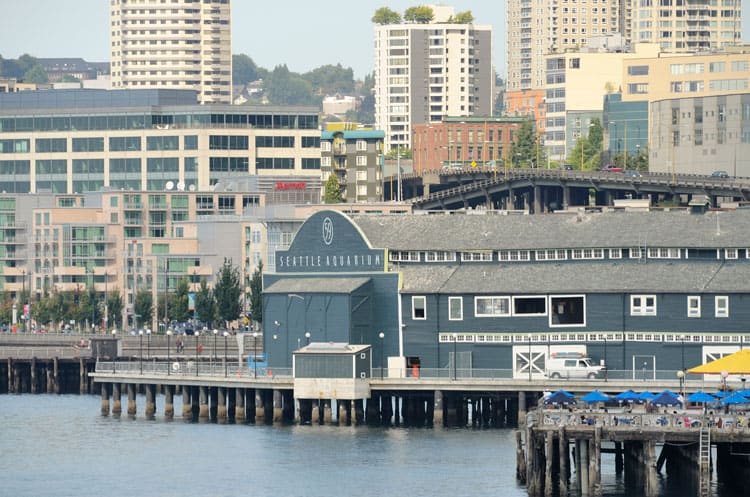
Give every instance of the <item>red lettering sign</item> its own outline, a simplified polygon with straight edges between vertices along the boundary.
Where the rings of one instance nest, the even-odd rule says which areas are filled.
[[[306,182],[277,182],[275,186],[275,190],[302,190],[306,189]]]

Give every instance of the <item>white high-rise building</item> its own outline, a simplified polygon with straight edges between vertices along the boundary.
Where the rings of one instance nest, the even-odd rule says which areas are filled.
[[[532,89],[540,89],[545,87],[545,56],[550,53],[571,51],[586,47],[589,37],[606,35],[620,30],[620,3],[628,0],[516,0],[508,2],[508,76],[506,90],[510,92]]]
[[[199,91],[199,103],[231,103],[232,78],[231,23],[230,0],[110,0],[110,13],[111,82],[114,89],[149,89],[161,88],[176,89],[190,89]]]
[[[407,23],[375,26],[375,114],[376,128],[385,131],[385,152],[395,147],[411,148],[413,125],[440,121],[447,116],[491,115],[493,99],[494,73],[492,65],[492,26],[453,23],[454,8],[445,6],[431,6],[434,14],[433,22],[427,24]]]

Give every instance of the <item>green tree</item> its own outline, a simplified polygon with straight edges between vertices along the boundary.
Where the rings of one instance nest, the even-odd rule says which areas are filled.
[[[262,283],[263,263],[260,261],[253,274],[250,281],[250,311],[252,320],[262,325],[263,320],[262,291]]]
[[[60,82],[69,83],[80,83],[80,79],[79,79],[74,76],[65,74],[60,80]]]
[[[217,304],[213,294],[207,285],[206,281],[202,280],[198,291],[195,297],[195,310],[200,320],[212,326],[217,317],[218,313]]]
[[[398,147],[392,148],[383,156],[387,159],[397,159],[397,151],[400,155],[400,159],[411,159],[413,155],[413,151],[409,148],[405,148]]]
[[[382,7],[377,9],[371,19],[373,23],[381,25],[397,24],[401,23],[402,19],[400,14],[398,12],[394,11],[387,7]]]
[[[316,105],[317,103],[313,97],[312,92],[312,85],[297,74],[289,71],[286,65],[279,65],[274,68],[273,72],[269,74],[266,84],[266,94],[270,103],[277,105]]]
[[[252,58],[244,54],[237,54],[232,56],[232,83],[235,85],[243,85],[250,82],[258,80],[258,69]]]
[[[49,82],[48,76],[46,72],[41,65],[37,64],[27,71],[25,73],[23,77],[24,82],[29,83],[41,84],[45,84]]]
[[[169,317],[174,320],[181,321],[186,321],[191,318],[189,307],[189,282],[187,278],[182,278],[177,282],[177,286],[174,292],[170,294],[169,305]]]
[[[143,327],[146,324],[152,322],[153,312],[153,300],[151,292],[145,288],[137,292],[135,296],[134,307],[134,312],[137,318],[137,326]]]
[[[108,325],[112,328],[122,328],[122,324],[121,319],[123,307],[124,307],[122,297],[118,289],[109,291],[107,297]]]
[[[10,325],[12,321],[12,314],[13,302],[9,292],[2,292],[0,295],[0,323]]]
[[[600,120],[593,117],[588,127],[588,137],[580,137],[576,142],[575,146],[567,158],[567,162],[573,165],[578,169],[589,170],[597,170],[601,167],[602,155],[603,131]]]
[[[355,88],[354,78],[352,69],[342,67],[340,63],[336,65],[326,65],[316,68],[309,72],[302,75],[305,80],[310,83],[311,87],[315,89],[315,92],[322,95],[339,93],[350,95],[354,94]]]
[[[409,23],[424,24],[430,23],[434,18],[434,13],[432,9],[428,6],[417,6],[413,7],[410,7],[405,10],[403,17],[404,21]]]
[[[448,22],[450,23],[463,24],[470,24],[474,22],[474,17],[471,11],[467,9],[467,11],[460,12],[450,18]]]
[[[342,197],[341,185],[340,184],[337,176],[335,173],[331,173],[328,178],[324,186],[324,193],[323,202],[327,204],[343,203],[344,201]]]
[[[225,326],[230,322],[239,318],[241,311],[241,303],[240,298],[242,294],[240,283],[239,269],[232,265],[231,259],[225,258],[222,266],[217,275],[217,281],[214,287],[214,294],[216,301],[218,314],[218,318],[225,322]]]
[[[512,167],[534,167],[540,163],[546,162],[546,157],[543,147],[541,147],[533,119],[527,119],[518,130],[516,134],[516,139],[511,145],[508,159],[511,163]]]

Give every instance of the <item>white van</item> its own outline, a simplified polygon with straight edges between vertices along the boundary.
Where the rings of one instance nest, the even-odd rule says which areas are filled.
[[[593,379],[603,377],[605,366],[593,363],[591,359],[584,354],[579,352],[553,352],[548,360],[546,374],[549,379]]]

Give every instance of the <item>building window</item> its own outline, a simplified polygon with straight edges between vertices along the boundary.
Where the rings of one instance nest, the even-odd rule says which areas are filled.
[[[656,295],[631,295],[630,302],[630,312],[631,316],[654,316],[657,314],[656,303]]]
[[[687,309],[688,317],[701,317],[701,296],[687,296]]]
[[[498,260],[502,262],[530,261],[530,252],[527,250],[502,250],[498,252]]]
[[[550,297],[549,327],[575,327],[586,326],[585,311],[585,296],[581,295],[558,295]]]
[[[572,249],[571,259],[604,259],[604,253],[603,249],[593,249],[588,248],[584,249]]]
[[[455,252],[439,251],[432,251],[428,252],[425,252],[425,262],[452,262],[456,261],[456,256]]]
[[[475,297],[475,317],[487,317],[510,316],[510,297]]]
[[[420,262],[420,252],[414,251],[391,251],[389,257],[390,261],[395,262]]]
[[[614,249],[609,249],[609,258],[612,259],[621,259],[622,257],[622,250],[621,248],[618,248]]]
[[[422,296],[412,296],[412,320],[426,320],[426,297]]]
[[[715,296],[715,317],[720,318],[724,318],[729,317],[729,303],[728,296]]]
[[[330,152],[331,150],[331,142],[329,141],[321,141],[321,151],[326,152]]]
[[[734,248],[728,248],[730,249],[725,249],[725,258],[728,259],[737,259],[738,257],[738,249]]]
[[[357,140],[356,143],[356,151],[367,151],[367,142],[364,140]]]
[[[462,315],[463,297],[449,297],[449,320],[461,320],[463,319]]]
[[[680,250],[676,248],[648,248],[648,258],[657,259],[680,259]]]
[[[367,156],[362,155],[358,155],[357,157],[356,155],[356,165],[359,166],[367,166]]]
[[[567,260],[567,253],[565,249],[548,249],[546,250],[537,250],[535,253],[537,261],[544,261]]]
[[[513,305],[513,316],[541,316],[546,315],[546,297],[540,296],[530,296],[526,297],[513,297],[512,301]]]
[[[461,262],[492,262],[492,252],[480,252],[461,252]]]

